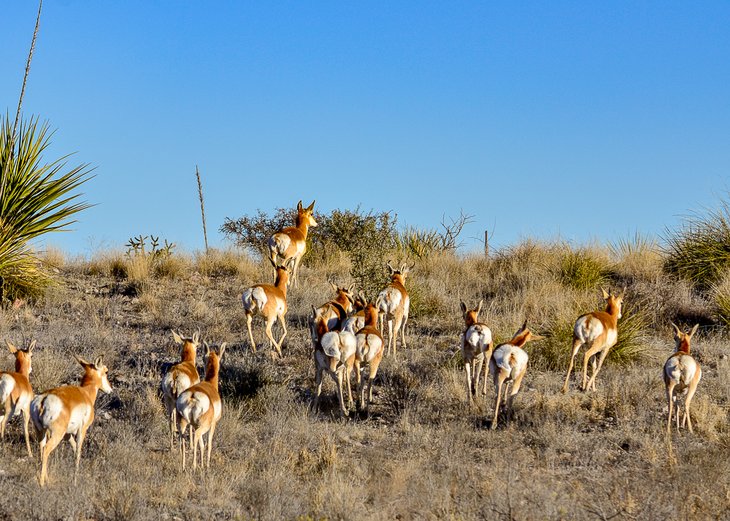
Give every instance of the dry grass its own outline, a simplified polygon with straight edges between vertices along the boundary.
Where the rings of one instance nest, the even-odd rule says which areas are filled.
[[[239,298],[244,286],[272,279],[268,265],[225,251],[183,262],[174,278],[148,272],[142,294],[127,294],[114,269],[114,256],[79,267],[70,261],[63,265],[65,284],[53,289],[34,306],[0,311],[1,336],[16,341],[38,339],[31,380],[36,391],[77,380],[80,370],[71,355],[105,355],[114,392],[97,400],[97,415],[83,452],[78,487],[71,486],[72,453],[68,445],[54,452],[50,465],[50,486],[42,491],[37,484],[38,463],[26,457],[19,422],[12,421],[0,460],[0,478],[7,492],[0,497],[0,513],[10,519],[422,519],[717,519],[730,507],[729,442],[730,366],[724,333],[703,327],[692,347],[705,372],[692,408],[696,433],[664,436],[665,402],[660,368],[673,349],[666,314],[688,312],[712,315],[715,309],[683,284],[656,276],[637,275],[629,285],[627,301],[649,317],[644,329],[645,356],[607,362],[594,393],[560,393],[569,347],[568,334],[577,315],[601,306],[599,288],[579,289],[560,280],[560,248],[524,243],[494,258],[438,256],[420,260],[406,284],[418,298],[408,331],[410,348],[383,361],[370,417],[355,412],[341,420],[332,382],[326,379],[320,412],[308,411],[313,391],[313,370],[306,321],[309,306],[332,298],[327,278],[350,282],[347,262],[303,268],[300,288],[290,290],[289,331],[282,360],[272,360],[266,348],[253,355],[249,350]],[[167,425],[158,391],[163,365],[178,358],[169,328],[190,332],[198,328],[208,343],[229,342],[220,377],[225,412],[216,432],[210,472],[181,473],[177,454],[168,452]],[[510,423],[504,422],[494,433],[489,430],[494,397],[492,386],[468,408],[458,344],[462,326],[458,300],[473,302],[485,298],[483,317],[500,340],[510,337],[526,316],[549,339],[529,345],[530,365]],[[263,323],[254,321],[254,336],[263,339]],[[12,366],[9,353],[1,367]]]

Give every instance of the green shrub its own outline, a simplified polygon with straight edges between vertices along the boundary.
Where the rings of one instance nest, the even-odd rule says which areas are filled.
[[[607,282],[608,268],[608,262],[590,250],[586,249],[573,250],[566,246],[560,260],[559,273],[559,277],[562,284],[568,287],[579,290],[586,290],[598,287]]]

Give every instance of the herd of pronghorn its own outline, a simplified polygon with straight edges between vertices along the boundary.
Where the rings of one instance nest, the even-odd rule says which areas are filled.
[[[392,279],[374,300],[353,292],[353,286],[346,288],[331,283],[336,293],[335,299],[313,309],[309,322],[316,373],[316,393],[312,406],[316,410],[321,392],[323,373],[329,374],[335,382],[341,412],[346,417],[353,404],[350,382],[353,369],[358,387],[359,408],[368,410],[373,394],[372,386],[386,348],[382,332],[386,323],[388,331],[387,353],[395,355],[399,331],[402,347],[406,347],[405,329],[411,302],[404,282],[412,266],[403,265],[396,269],[388,262]],[[85,435],[94,419],[94,405],[98,391],[112,392],[101,356],[92,363],[77,357],[84,371],[79,386],[62,386],[34,395],[29,379],[34,341],[24,350],[6,342],[15,359],[15,371],[0,373],[0,400],[4,405],[0,429],[3,439],[8,420],[17,414],[22,415],[27,453],[32,456],[27,424],[32,420],[40,441],[41,468],[39,480],[42,487],[48,480],[47,467],[49,455],[65,437],[74,449],[76,480]],[[193,468],[197,467],[199,451],[201,467],[210,465],[213,434],[222,414],[222,404],[218,389],[219,367],[227,346],[224,342],[216,351],[205,344],[205,377],[201,382],[196,366],[196,352],[200,342],[199,332],[185,338],[173,330],[173,340],[181,346],[181,361],[169,367],[162,380],[161,387],[169,424],[171,451],[178,438],[182,468],[186,467],[185,435],[187,431],[192,449]],[[492,373],[496,397],[491,428],[496,429],[501,403],[509,414],[526,372],[528,356],[523,348],[527,342],[542,339],[523,324],[510,340],[495,347],[489,326],[478,321],[482,301],[473,310],[461,301],[465,329],[461,339],[461,351],[465,367],[468,401],[477,393],[481,373],[484,366],[484,395],[487,390],[487,369]],[[296,283],[299,265],[306,248],[307,229],[317,225],[313,215],[314,202],[304,209],[300,201],[297,208],[296,226],[282,229],[269,239],[270,259],[276,270],[274,284],[258,284],[244,290],[242,298],[251,348],[257,350],[251,328],[252,319],[256,314],[264,316],[266,334],[278,357],[286,334],[287,288],[290,282]],[[623,296],[602,290],[606,305],[605,311],[596,311],[580,316],[574,325],[572,354],[562,391],[567,392],[576,354],[585,345],[581,390],[595,390],[595,380],[610,349],[617,341],[617,322],[621,315]],[[673,324],[676,351],[664,364],[663,374],[668,404],[667,432],[671,431],[672,416],[676,416],[676,428],[680,428],[679,412],[673,411],[678,391],[685,394],[682,425],[692,430],[689,407],[703,372],[690,353],[690,341],[699,326],[686,333]],[[284,331],[277,343],[272,332],[272,326],[278,319]],[[363,371],[368,375],[366,402]],[[347,390],[348,406],[344,401],[344,386]],[[592,367],[591,378],[587,378],[589,362]],[[207,459],[203,455],[207,444]]]

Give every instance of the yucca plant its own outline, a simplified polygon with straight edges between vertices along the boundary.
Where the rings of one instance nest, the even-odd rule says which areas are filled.
[[[52,279],[44,269],[31,244],[32,240],[48,232],[62,230],[74,221],[72,216],[91,205],[77,201],[79,193],[71,193],[90,177],[90,167],[85,164],[67,169],[68,155],[45,164],[43,154],[49,145],[51,134],[47,123],[39,123],[37,118],[21,123],[15,136],[8,116],[0,120],[0,300],[37,296]]]

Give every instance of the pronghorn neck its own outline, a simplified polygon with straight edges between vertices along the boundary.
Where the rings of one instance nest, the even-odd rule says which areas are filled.
[[[396,284],[405,287],[405,276],[402,274],[398,272],[391,274],[391,284]]]
[[[681,337],[683,338],[677,339],[676,350],[678,352],[684,353],[686,354],[690,354],[690,339],[685,336]]]
[[[303,235],[304,239],[306,240],[308,233],[308,229],[310,225],[309,220],[303,212],[299,212],[296,217],[295,226]]]
[[[181,361],[186,362],[195,362],[196,358],[196,344],[189,340],[185,340],[181,349]]]
[[[616,322],[620,313],[620,307],[613,298],[609,298],[607,302],[606,311],[614,320]]]
[[[364,308],[365,326],[370,326],[375,327],[377,326],[378,314],[377,308],[373,304],[369,304]]]
[[[344,310],[347,313],[351,312],[353,308],[353,304],[351,299],[348,294],[344,291],[339,290],[336,297],[333,301],[341,306]]]
[[[15,365],[15,372],[25,375],[26,377],[29,376],[31,369],[31,363],[30,358],[27,352],[19,350],[16,354]]]
[[[518,347],[522,348],[526,344],[530,337],[530,330],[526,330],[514,336],[510,341],[509,344]]]
[[[277,268],[276,273],[275,287],[279,288],[286,296],[287,289],[287,285],[289,278],[289,274],[285,268]]]
[[[317,336],[320,340],[324,334],[328,332],[328,329],[326,321],[323,317],[319,317],[317,320],[315,327],[317,334]]]
[[[91,399],[92,403],[95,401],[98,391],[102,385],[101,378],[93,371],[87,368],[85,373],[81,380],[80,387],[83,391],[87,393]]]
[[[468,328],[478,323],[478,319],[476,311],[472,310],[466,312],[464,318],[466,327]]]
[[[206,365],[205,381],[209,382],[217,388],[218,386],[218,380],[220,364],[218,356],[213,353],[211,353],[208,357]]]

